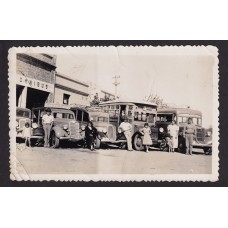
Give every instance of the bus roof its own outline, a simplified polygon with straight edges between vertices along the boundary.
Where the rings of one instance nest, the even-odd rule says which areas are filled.
[[[48,108],[52,109],[51,110],[51,112],[57,112],[64,113],[68,113],[72,114],[74,112],[72,110],[64,108],[60,108],[46,107],[35,107],[37,108],[33,108],[33,110],[42,110],[43,111],[47,109]]]
[[[176,113],[181,114],[187,114],[198,115],[202,116],[202,112],[197,110],[195,110],[188,108],[158,108],[157,113],[160,114]]]
[[[94,116],[107,117],[109,117],[109,114],[105,112],[101,111],[92,111],[94,112],[89,112],[89,115],[93,117]]]
[[[144,101],[135,100],[129,99],[119,99],[117,100],[113,100],[99,103],[101,104],[99,105],[118,104],[128,103],[135,104],[139,104],[151,106],[156,106],[157,108],[157,104],[155,103]]]

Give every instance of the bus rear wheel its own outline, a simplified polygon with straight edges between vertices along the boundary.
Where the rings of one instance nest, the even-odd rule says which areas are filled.
[[[138,132],[133,138],[133,148],[138,151],[139,151],[143,150],[144,146],[143,148],[142,137]]]
[[[97,137],[96,136],[95,143],[95,148],[98,149],[100,148],[101,144],[101,140]]]

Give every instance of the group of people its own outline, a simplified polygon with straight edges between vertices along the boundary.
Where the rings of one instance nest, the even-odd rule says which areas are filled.
[[[192,150],[194,137],[196,136],[196,130],[195,126],[191,117],[187,119],[189,120],[188,121],[187,123],[184,127],[183,132],[183,137],[185,138],[186,152],[185,154],[188,155],[192,155]],[[167,128],[168,133],[167,142],[169,148],[169,152],[174,152],[178,147],[178,143],[179,127],[176,123],[175,120],[172,120],[172,124],[170,124]]]
[[[196,129],[194,124],[193,123],[192,118],[188,118],[188,123],[184,126],[183,135],[184,139],[185,138],[186,151],[186,155],[192,155],[193,140],[196,134]],[[167,128],[167,132],[168,134],[166,138],[169,149],[169,152],[174,152],[178,147],[179,126],[176,124],[175,120],[172,120],[172,122]],[[132,126],[128,121],[127,117],[124,117],[124,121],[120,124],[119,129],[119,131],[123,132],[126,138],[127,142],[128,150],[130,151],[134,150],[132,148]],[[146,153],[147,152],[149,152],[149,148],[153,143],[151,137],[151,130],[148,123],[145,123],[143,128],[139,130],[141,131],[139,132],[143,135],[142,144],[144,145]]]
[[[196,129],[193,123],[192,118],[189,118],[187,123],[184,128],[183,133],[183,137],[185,138],[186,150],[186,154],[192,155],[192,149],[194,136],[196,135]],[[173,119],[172,122],[167,128],[168,135],[166,138],[169,149],[169,152],[174,152],[178,147],[178,143],[179,127]],[[42,121],[44,132],[44,147],[50,147],[50,136],[51,130],[53,126],[54,118],[51,114],[51,110],[47,107],[46,112],[42,117]],[[90,121],[87,125],[85,129],[85,145],[91,150],[95,150],[95,141],[97,137],[97,129],[94,127],[92,122]],[[119,126],[118,131],[124,134],[127,141],[127,147],[129,151],[132,151],[132,125],[128,122],[128,118],[125,116],[123,116],[123,122]],[[148,123],[145,123],[143,128],[139,130],[143,137],[142,143],[145,147],[145,151],[148,152],[150,147],[153,143],[151,137],[151,130]],[[27,122],[22,130],[23,137],[25,138],[25,144],[31,147],[31,137],[32,129],[29,123]]]

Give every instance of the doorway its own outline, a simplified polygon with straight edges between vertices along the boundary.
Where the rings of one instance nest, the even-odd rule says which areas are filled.
[[[27,100],[26,107],[30,109],[34,108],[35,107],[44,107],[45,102],[46,102],[49,95],[49,93],[44,91],[39,90],[31,88],[28,88],[27,95]]]

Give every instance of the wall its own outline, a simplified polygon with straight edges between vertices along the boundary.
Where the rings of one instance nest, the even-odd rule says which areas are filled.
[[[76,104],[86,106],[90,105],[89,104],[89,100],[88,95],[89,97],[88,88],[89,90],[89,85],[85,83],[69,77],[65,75],[58,73],[56,73],[55,93],[54,94],[54,103],[59,104],[63,104],[63,94],[71,95],[70,96],[69,101],[69,105],[72,104]]]

